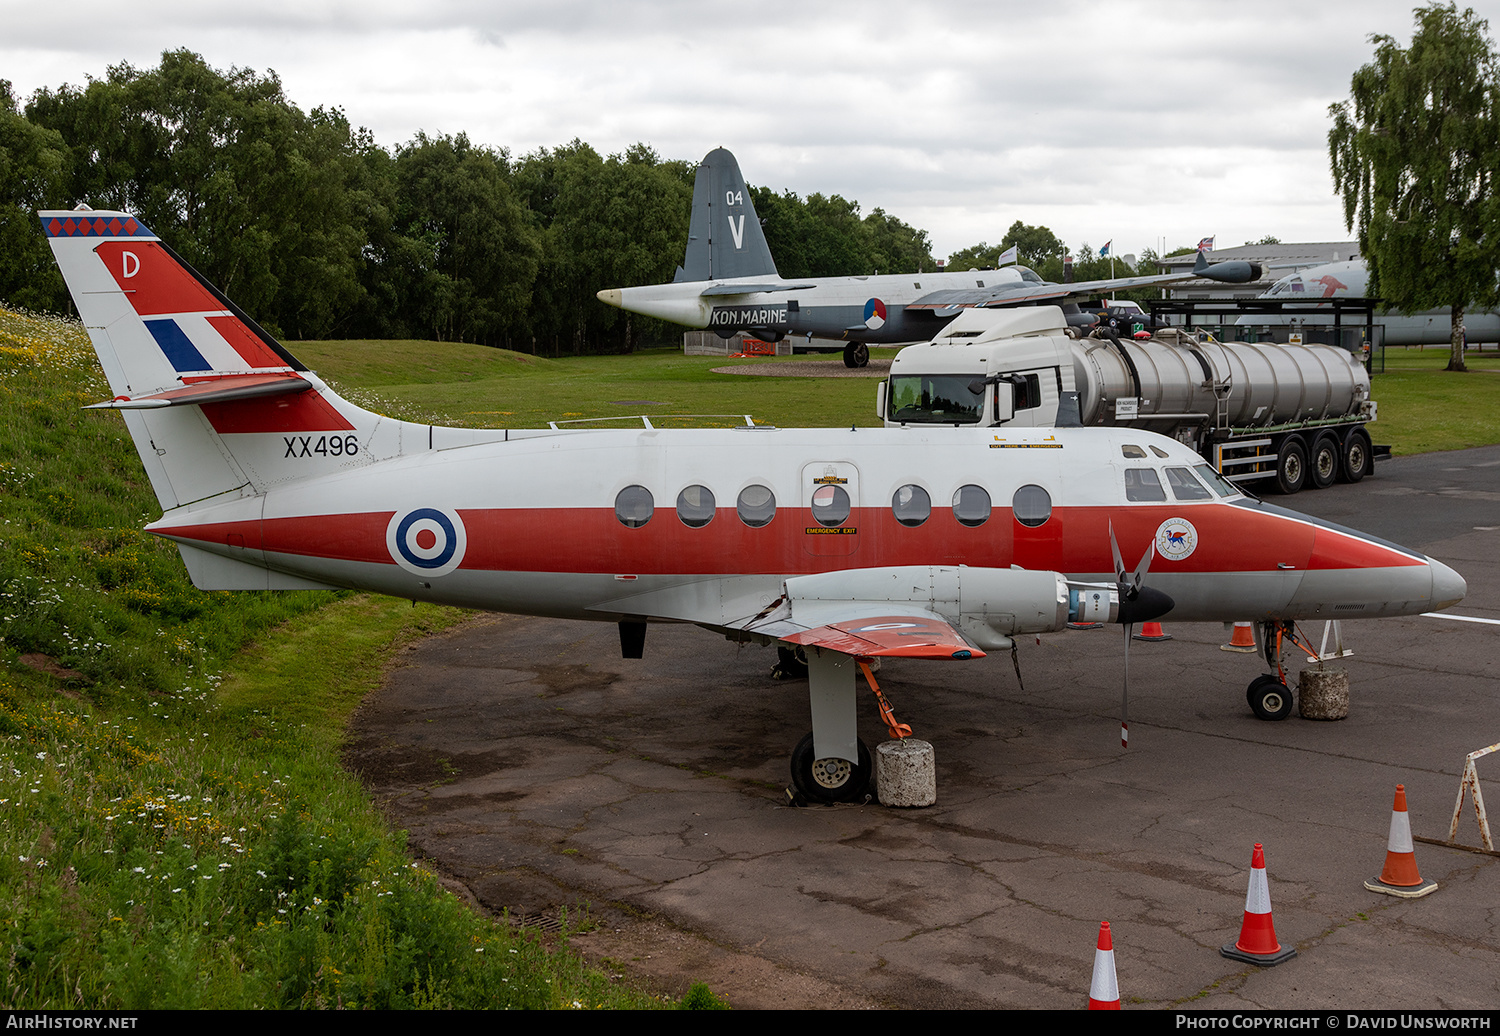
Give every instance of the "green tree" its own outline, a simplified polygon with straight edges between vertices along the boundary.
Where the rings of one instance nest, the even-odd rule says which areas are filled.
[[[1496,198],[1495,177],[1500,164],[1500,121],[1495,49],[1486,34],[1488,25],[1471,10],[1433,4],[1415,11],[1416,30],[1409,47],[1402,49],[1392,37],[1374,34],[1375,59],[1353,74],[1350,99],[1329,107],[1334,124],[1328,135],[1334,186],[1342,198],[1347,226],[1358,226],[1360,247],[1370,268],[1370,293],[1405,313],[1446,305],[1452,317],[1452,351],[1448,370],[1463,371],[1463,317],[1466,308],[1500,301],[1500,198]]]
[[[200,271],[271,330],[303,337],[327,335],[358,302],[362,289],[358,277],[368,204],[359,188],[364,152],[372,147],[367,133],[355,133],[338,110],[318,109],[307,115],[286,99],[277,76],[245,69],[213,70],[196,54],[180,49],[164,53],[159,68],[142,72],[125,63],[110,68],[104,80],[37,92],[27,107],[28,120],[59,133],[68,150],[64,189],[73,201],[133,212]]]
[[[44,237],[39,233],[35,209],[67,205],[65,174],[69,161],[68,150],[59,133],[34,125],[17,111],[9,81],[0,80],[0,257],[0,298],[29,309],[63,311],[67,306],[67,293]]]

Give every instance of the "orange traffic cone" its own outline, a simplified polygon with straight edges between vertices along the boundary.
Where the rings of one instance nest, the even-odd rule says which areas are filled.
[[[1425,881],[1420,877],[1415,860],[1404,786],[1397,784],[1388,839],[1388,851],[1383,869],[1379,877],[1367,880],[1364,885],[1369,890],[1403,898],[1419,898],[1436,890],[1437,882]]]
[[[1240,938],[1237,942],[1221,947],[1221,956],[1261,966],[1274,966],[1296,955],[1295,947],[1281,947],[1275,936],[1263,848],[1260,843],[1255,843],[1252,857],[1252,871],[1248,888]]]
[[[1243,653],[1252,653],[1256,650],[1252,622],[1234,622],[1233,627],[1233,633],[1230,641],[1219,646],[1224,651]]]
[[[1088,1010],[1121,1010],[1109,921],[1101,922],[1090,989]]]
[[[1140,641],[1164,641],[1173,639],[1170,635],[1166,634],[1159,622],[1153,621],[1143,623],[1140,632],[1134,634],[1132,639]]]

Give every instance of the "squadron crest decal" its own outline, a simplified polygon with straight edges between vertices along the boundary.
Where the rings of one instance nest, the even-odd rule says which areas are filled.
[[[1161,523],[1156,532],[1155,543],[1157,553],[1168,561],[1182,561],[1192,554],[1198,544],[1198,533],[1192,523],[1181,517],[1173,517]]]
[[[389,555],[404,570],[419,576],[441,576],[453,571],[461,564],[466,548],[466,531],[458,513],[428,507],[395,513],[388,526],[386,538]]]

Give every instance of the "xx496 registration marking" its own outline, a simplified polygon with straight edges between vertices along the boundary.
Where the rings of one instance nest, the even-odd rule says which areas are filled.
[[[343,436],[319,436],[314,444],[311,436],[283,436],[286,449],[284,458],[300,458],[317,456],[352,456],[358,453],[357,435],[350,434]]]

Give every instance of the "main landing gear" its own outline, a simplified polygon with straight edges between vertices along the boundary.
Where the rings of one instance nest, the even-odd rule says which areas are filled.
[[[852,369],[867,367],[869,362],[869,349],[864,343],[855,342],[845,346],[843,352],[843,362],[846,367]]]
[[[791,774],[793,785],[802,797],[810,801],[834,803],[860,801],[868,789],[872,770],[871,758],[867,745],[857,738],[857,762],[834,756],[815,759],[814,734],[810,731],[797,745],[791,756]]]

